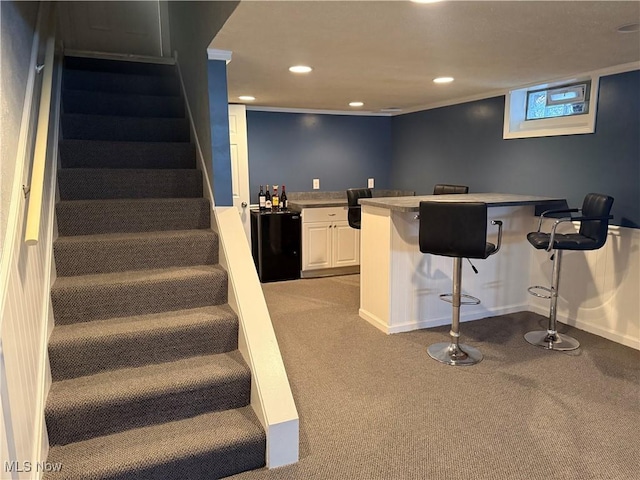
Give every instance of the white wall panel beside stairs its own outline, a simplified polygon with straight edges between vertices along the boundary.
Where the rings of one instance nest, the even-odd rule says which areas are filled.
[[[7,232],[0,267],[0,395],[2,399],[2,416],[0,440],[3,444],[0,462],[0,478],[25,479],[40,478],[34,465],[46,458],[48,445],[44,416],[44,401],[51,382],[47,358],[47,340],[52,324],[49,289],[56,276],[53,265],[52,244],[55,233],[54,216],[59,96],[59,76],[55,72],[51,120],[49,124],[49,138],[43,188],[41,220],[39,227],[39,242],[33,246],[27,246],[24,241],[26,217],[29,197],[25,198],[22,189],[23,184],[29,184],[32,158],[34,153],[35,121],[39,92],[34,92],[35,79],[31,76],[28,82],[12,192]],[[33,47],[40,41],[36,36]]]
[[[299,457],[299,418],[262,290],[256,273],[248,244],[245,240],[243,226],[236,207],[215,207],[215,217],[220,238],[220,263],[229,273],[229,286],[228,303],[239,316],[239,349],[252,372],[251,404],[267,433],[267,467],[273,468],[297,462]]]

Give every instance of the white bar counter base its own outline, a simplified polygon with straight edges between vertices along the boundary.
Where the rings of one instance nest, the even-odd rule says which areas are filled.
[[[395,333],[449,324],[451,320],[451,305],[440,300],[439,295],[452,291],[452,258],[421,253],[418,244],[419,220],[415,218],[421,201],[426,200],[445,202],[483,202],[488,204],[488,222],[494,219],[504,221],[502,245],[500,253],[485,260],[472,260],[480,273],[475,275],[466,261],[463,267],[462,293],[481,298],[481,304],[461,308],[461,322],[530,309],[527,289],[530,285],[531,256],[533,249],[526,240],[526,234],[537,229],[537,219],[534,215],[535,205],[547,205],[554,209],[563,199],[536,196],[493,193],[478,194],[425,196],[361,199],[362,211],[359,316],[386,333]],[[488,242],[495,242],[498,229],[488,225]]]

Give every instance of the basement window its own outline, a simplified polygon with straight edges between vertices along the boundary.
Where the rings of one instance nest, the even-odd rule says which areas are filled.
[[[598,78],[586,78],[533,86],[510,91],[507,95],[505,105],[505,116],[503,138],[520,138],[593,133],[595,129],[595,118],[597,98]]]

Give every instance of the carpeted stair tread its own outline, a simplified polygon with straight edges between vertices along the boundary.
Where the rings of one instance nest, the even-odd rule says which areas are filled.
[[[98,72],[110,72],[115,73],[156,76],[174,76],[176,68],[171,64],[148,62],[119,60],[71,56],[65,56],[63,65],[66,70],[76,70]]]
[[[58,182],[61,200],[103,199],[126,198],[191,198],[202,197],[203,190],[202,183],[202,171],[194,169],[115,169],[74,168],[58,170]]]
[[[176,65],[75,57],[65,57],[62,75],[62,106],[56,212],[58,238],[53,242],[57,276],[50,292],[55,325],[48,339],[48,357],[52,382],[44,410],[49,444],[47,462],[62,464],[61,472],[46,472],[44,479],[164,480],[220,478],[265,466],[266,434],[250,405],[252,373],[238,350],[239,318],[227,302],[229,284],[226,270],[218,263],[219,238],[211,228],[211,203],[203,195],[203,173],[196,169],[196,153]]]
[[[49,340],[49,358],[53,380],[58,381],[126,367],[136,367],[155,363],[168,362],[191,356],[221,353],[237,349],[238,331],[238,318],[227,304],[128,317],[114,318],[89,322],[55,326]]]
[[[63,89],[96,91],[112,93],[126,93],[146,95],[171,96],[180,95],[180,88],[179,79],[174,75],[144,75],[93,71],[65,69],[63,73]]]
[[[102,234],[58,237],[54,244],[54,254],[56,261],[56,273],[60,277],[106,273],[120,271],[214,264],[218,262],[218,237],[212,230],[208,229],[194,230],[178,230],[146,232]]]
[[[191,418],[132,430],[62,446],[53,446],[49,452],[48,462],[64,464],[61,472],[45,474],[45,480],[131,480],[160,480],[215,479],[264,466],[266,446],[265,434],[250,406],[238,409],[208,413]]]
[[[180,142],[115,142],[109,141],[64,139],[59,144],[59,150],[62,168],[122,168],[187,169],[196,167],[195,147],[192,143]]]
[[[185,118],[184,100],[179,96],[167,96],[132,94],[128,93],[96,92],[85,90],[65,90],[61,93],[64,112],[70,113],[141,117],[170,117]]]
[[[56,326],[115,317],[122,317],[200,307],[210,305],[219,305],[227,302],[227,273],[220,265],[201,265],[196,266],[120,272],[69,277],[58,277],[51,289],[52,304]]]
[[[82,139],[112,141],[167,142],[190,142],[190,129],[188,120],[184,118],[140,117],[131,117],[104,115],[66,114],[61,115],[61,123],[64,139]]]
[[[210,228],[210,205],[208,200],[204,198],[173,198],[171,199],[117,199],[61,201],[56,204],[56,212],[59,234],[63,236],[108,233],[143,232],[175,230],[204,229]]]
[[[125,368],[72,379],[53,382],[49,392],[45,409],[49,440],[52,445],[62,445],[133,428],[182,419],[212,411],[243,407],[249,404],[251,376],[250,371],[238,350],[225,353],[191,357],[175,361],[132,368]]]

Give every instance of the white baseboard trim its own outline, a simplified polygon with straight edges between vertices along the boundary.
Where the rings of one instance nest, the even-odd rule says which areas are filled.
[[[520,304],[498,308],[495,308],[473,313],[464,313],[464,309],[461,310],[460,322],[465,322],[484,319],[485,318],[519,312],[528,310],[527,304]],[[389,327],[389,333],[399,333],[419,329],[423,329],[436,327],[450,325],[452,319],[450,315],[429,320],[405,323]]]
[[[434,319],[411,322],[389,326],[381,319],[360,307],[359,312],[359,316],[377,328],[385,333],[390,334],[400,333],[420,329],[424,329],[442,326],[451,324],[451,316],[439,317]],[[477,320],[494,316],[502,315],[524,311],[528,311],[530,307],[526,304],[520,304],[471,313],[461,313],[461,322],[465,322]]]
[[[640,339],[628,335],[622,334],[610,329],[587,321],[576,319],[571,319],[564,315],[557,313],[556,318],[558,322],[562,323],[599,336],[635,349],[640,351]],[[549,313],[548,308],[536,305],[529,305],[528,310],[541,315],[548,317]]]
[[[387,324],[381,319],[375,315],[361,308],[359,310],[359,316],[371,324],[375,327],[387,334],[391,333]]]
[[[339,267],[320,269],[301,271],[301,278],[305,279],[308,278],[315,278],[331,276],[356,274],[360,273],[360,265],[355,266]]]

